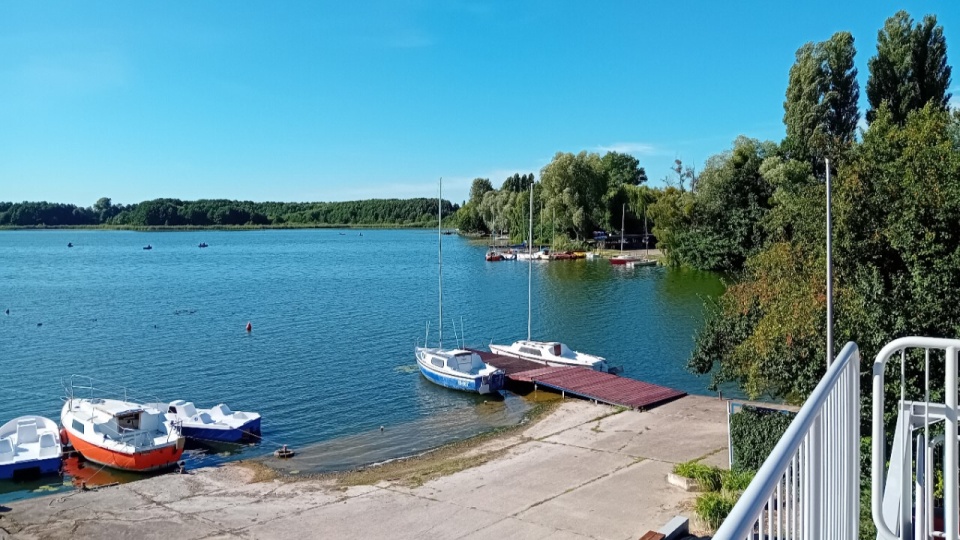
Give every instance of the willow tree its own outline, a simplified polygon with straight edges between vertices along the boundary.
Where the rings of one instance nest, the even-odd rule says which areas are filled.
[[[605,171],[599,154],[582,151],[578,154],[566,153],[557,153],[551,162],[542,169],[540,174],[546,211],[556,216],[556,228],[569,233],[578,240],[586,238],[597,223],[597,211],[602,208],[602,202],[607,188]]]

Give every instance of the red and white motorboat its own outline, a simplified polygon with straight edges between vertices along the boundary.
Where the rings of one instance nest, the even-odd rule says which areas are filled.
[[[165,417],[164,413],[152,407],[120,400],[92,398],[83,399],[71,397],[65,403],[61,413],[61,422],[67,439],[84,458],[92,462],[122,470],[144,472],[175,466],[182,455],[184,446],[184,439],[173,422]]]
[[[648,259],[645,257],[637,255],[622,254],[610,258],[609,260],[611,264],[618,265],[647,266],[652,266],[658,263],[654,260]]]

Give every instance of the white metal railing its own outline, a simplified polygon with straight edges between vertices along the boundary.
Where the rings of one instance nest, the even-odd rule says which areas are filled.
[[[879,539],[890,540],[905,538],[943,538],[958,540],[958,449],[958,375],[957,354],[960,349],[960,340],[918,337],[906,337],[891,342],[878,353],[873,366],[872,467],[872,493],[871,508]],[[884,422],[884,374],[888,360],[897,355],[900,359],[900,396],[896,428],[892,443],[888,475],[886,471],[886,436]],[[905,396],[907,355],[911,349],[924,351],[924,395],[922,401],[908,401]],[[943,403],[930,403],[930,369],[932,351],[937,351],[935,359],[944,361]],[[943,474],[943,531],[934,531],[933,506],[933,492],[934,466]],[[942,434],[931,438],[930,425],[942,422]],[[942,458],[936,463],[934,449],[941,441],[943,445]]]
[[[859,440],[860,412],[859,373],[860,355],[856,344],[851,342],[845,346],[800,410],[714,537],[718,540],[765,538],[815,539],[826,538],[842,540],[857,538],[859,521]]]

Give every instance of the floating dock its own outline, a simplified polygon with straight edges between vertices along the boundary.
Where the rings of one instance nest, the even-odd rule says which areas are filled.
[[[513,384],[522,383],[531,384],[536,388],[540,386],[558,391],[563,395],[570,394],[598,402],[638,409],[653,407],[684,396],[685,392],[629,378],[596,371],[585,367],[547,367],[542,364],[521,359],[497,355],[489,352],[474,350],[487,363],[505,371],[508,381]]]

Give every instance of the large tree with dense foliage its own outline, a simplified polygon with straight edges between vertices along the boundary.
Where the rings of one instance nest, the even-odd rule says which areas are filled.
[[[784,121],[787,136],[783,144],[784,153],[792,159],[809,162],[819,174],[823,173],[824,158],[838,157],[854,142],[859,113],[857,104],[859,97],[859,86],[856,79],[857,71],[854,65],[855,50],[853,36],[848,32],[838,32],[825,42],[804,44],[796,53],[796,60],[790,71],[784,106]]]
[[[555,212],[557,229],[567,232],[578,241],[588,237],[594,228],[603,218],[603,200],[607,190],[607,177],[599,154],[583,151],[578,154],[564,153],[557,153],[551,162],[543,168],[540,175],[547,212]]]
[[[910,111],[916,110],[931,102],[936,106],[946,109],[951,95],[947,91],[950,85],[951,68],[947,63],[947,48],[942,26],[937,25],[935,15],[926,15],[921,23],[916,24],[906,11],[900,11],[887,20],[883,28],[878,32],[877,53],[868,63],[870,74],[866,88],[870,106],[866,116],[868,121],[873,122],[882,103],[886,103],[893,122],[904,124]]]

